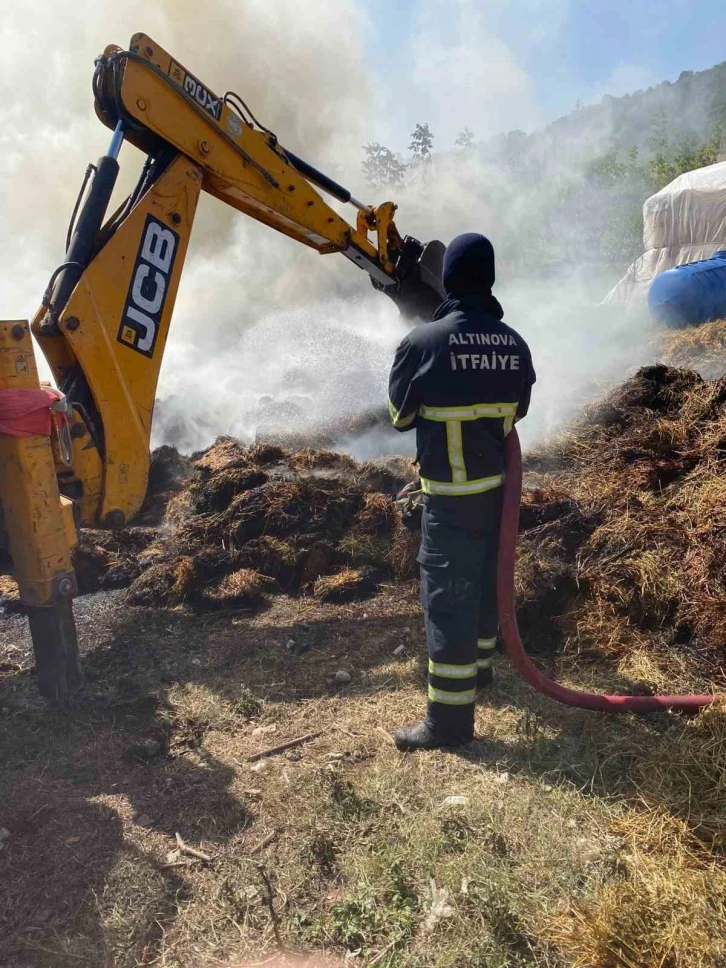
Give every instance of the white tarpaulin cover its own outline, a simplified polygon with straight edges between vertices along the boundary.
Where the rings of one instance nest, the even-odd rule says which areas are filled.
[[[606,302],[619,304],[628,309],[639,310],[645,307],[650,283],[656,275],[675,266],[710,258],[716,251],[726,249],[726,161],[682,174],[646,201],[643,208],[644,222],[644,254],[629,267],[625,275],[606,297]]]

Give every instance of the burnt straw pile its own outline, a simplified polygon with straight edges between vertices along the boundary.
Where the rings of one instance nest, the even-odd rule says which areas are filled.
[[[369,597],[382,583],[414,577],[416,542],[397,522],[394,496],[414,475],[413,465],[407,458],[394,458],[360,464],[343,454],[305,449],[292,452],[267,443],[246,447],[232,438],[222,438],[206,452],[186,461],[171,448],[161,448],[153,456],[151,482],[156,483],[156,494],[148,498],[140,520],[149,522],[165,508],[160,527],[138,526],[119,533],[84,531],[75,559],[81,592],[129,586],[126,599],[130,605],[187,605],[197,609],[256,609],[274,592],[311,595],[322,602],[341,602]]]
[[[726,629],[726,380],[705,381],[693,372],[660,365],[644,368],[602,401],[588,407],[579,423],[546,448],[526,456],[526,479],[530,485],[524,496],[518,574],[518,614],[531,651],[556,646],[585,655],[609,655],[637,670],[638,656],[669,655],[673,660],[672,672],[704,663],[717,672]]]

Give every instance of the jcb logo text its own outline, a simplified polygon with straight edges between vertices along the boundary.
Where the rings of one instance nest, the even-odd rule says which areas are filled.
[[[117,338],[121,343],[148,357],[152,357],[161,320],[179,239],[175,232],[148,214]]]

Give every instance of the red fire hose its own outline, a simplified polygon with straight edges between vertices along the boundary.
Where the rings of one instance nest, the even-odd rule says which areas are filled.
[[[497,599],[500,625],[507,653],[516,669],[533,688],[548,697],[566,705],[605,712],[626,712],[645,713],[673,709],[693,713],[725,697],[715,695],[672,695],[642,696],[604,695],[581,692],[563,686],[544,675],[533,663],[523,648],[518,628],[515,609],[514,578],[522,483],[522,464],[520,442],[515,428],[508,434],[505,447],[505,476],[502,519],[498,555]]]

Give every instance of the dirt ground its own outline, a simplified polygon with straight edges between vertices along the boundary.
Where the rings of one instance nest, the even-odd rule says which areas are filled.
[[[693,743],[721,758],[703,765],[711,798],[725,784],[724,717],[715,711],[705,723],[671,716],[613,718],[562,708],[535,695],[498,658],[495,684],[478,702],[478,740],[463,752],[401,756],[392,745],[390,731],[423,711],[425,648],[415,584],[382,589],[373,600],[349,605],[321,605],[310,599],[277,598],[254,618],[238,612],[195,615],[183,609],[128,609],[114,592],[85,597],[76,608],[88,683],[76,707],[62,715],[37,700],[24,618],[10,615],[0,623],[0,824],[9,834],[0,853],[0,947],[3,966],[32,968],[297,964],[293,956],[314,953],[320,964],[407,966],[714,966],[726,964],[724,828],[698,829],[698,813],[685,790],[699,787],[690,772]],[[609,670],[586,667],[579,679],[606,689]],[[255,761],[258,752],[307,735],[306,743]],[[177,835],[207,859],[178,851]],[[668,750],[674,769],[661,775]]]
[[[136,532],[87,538],[80,575],[87,593],[75,605],[86,683],[69,711],[52,710],[38,698],[26,620],[13,608],[13,582],[0,581],[4,612],[0,616],[0,968],[241,968],[258,964],[288,968],[726,968],[726,703],[690,719],[676,714],[613,717],[565,708],[536,695],[498,654],[494,685],[477,700],[477,740],[460,751],[399,755],[391,739],[395,727],[418,720],[425,705],[425,643],[411,548],[391,519],[395,477],[341,458],[341,486],[317,453],[302,451],[293,469],[274,470],[270,448],[246,450],[229,441],[198,459],[195,472],[168,453],[152,474],[153,488],[182,523],[174,533],[161,507],[149,506]],[[724,608],[723,460],[726,453],[726,384],[702,385],[688,373],[649,369],[627,383],[578,430],[528,458],[530,492],[523,511],[517,602],[525,645],[543,669],[569,685],[606,692],[726,692],[722,651]],[[709,367],[724,354],[726,322],[671,340],[669,363],[701,354]],[[352,574],[363,602],[339,593]]]

